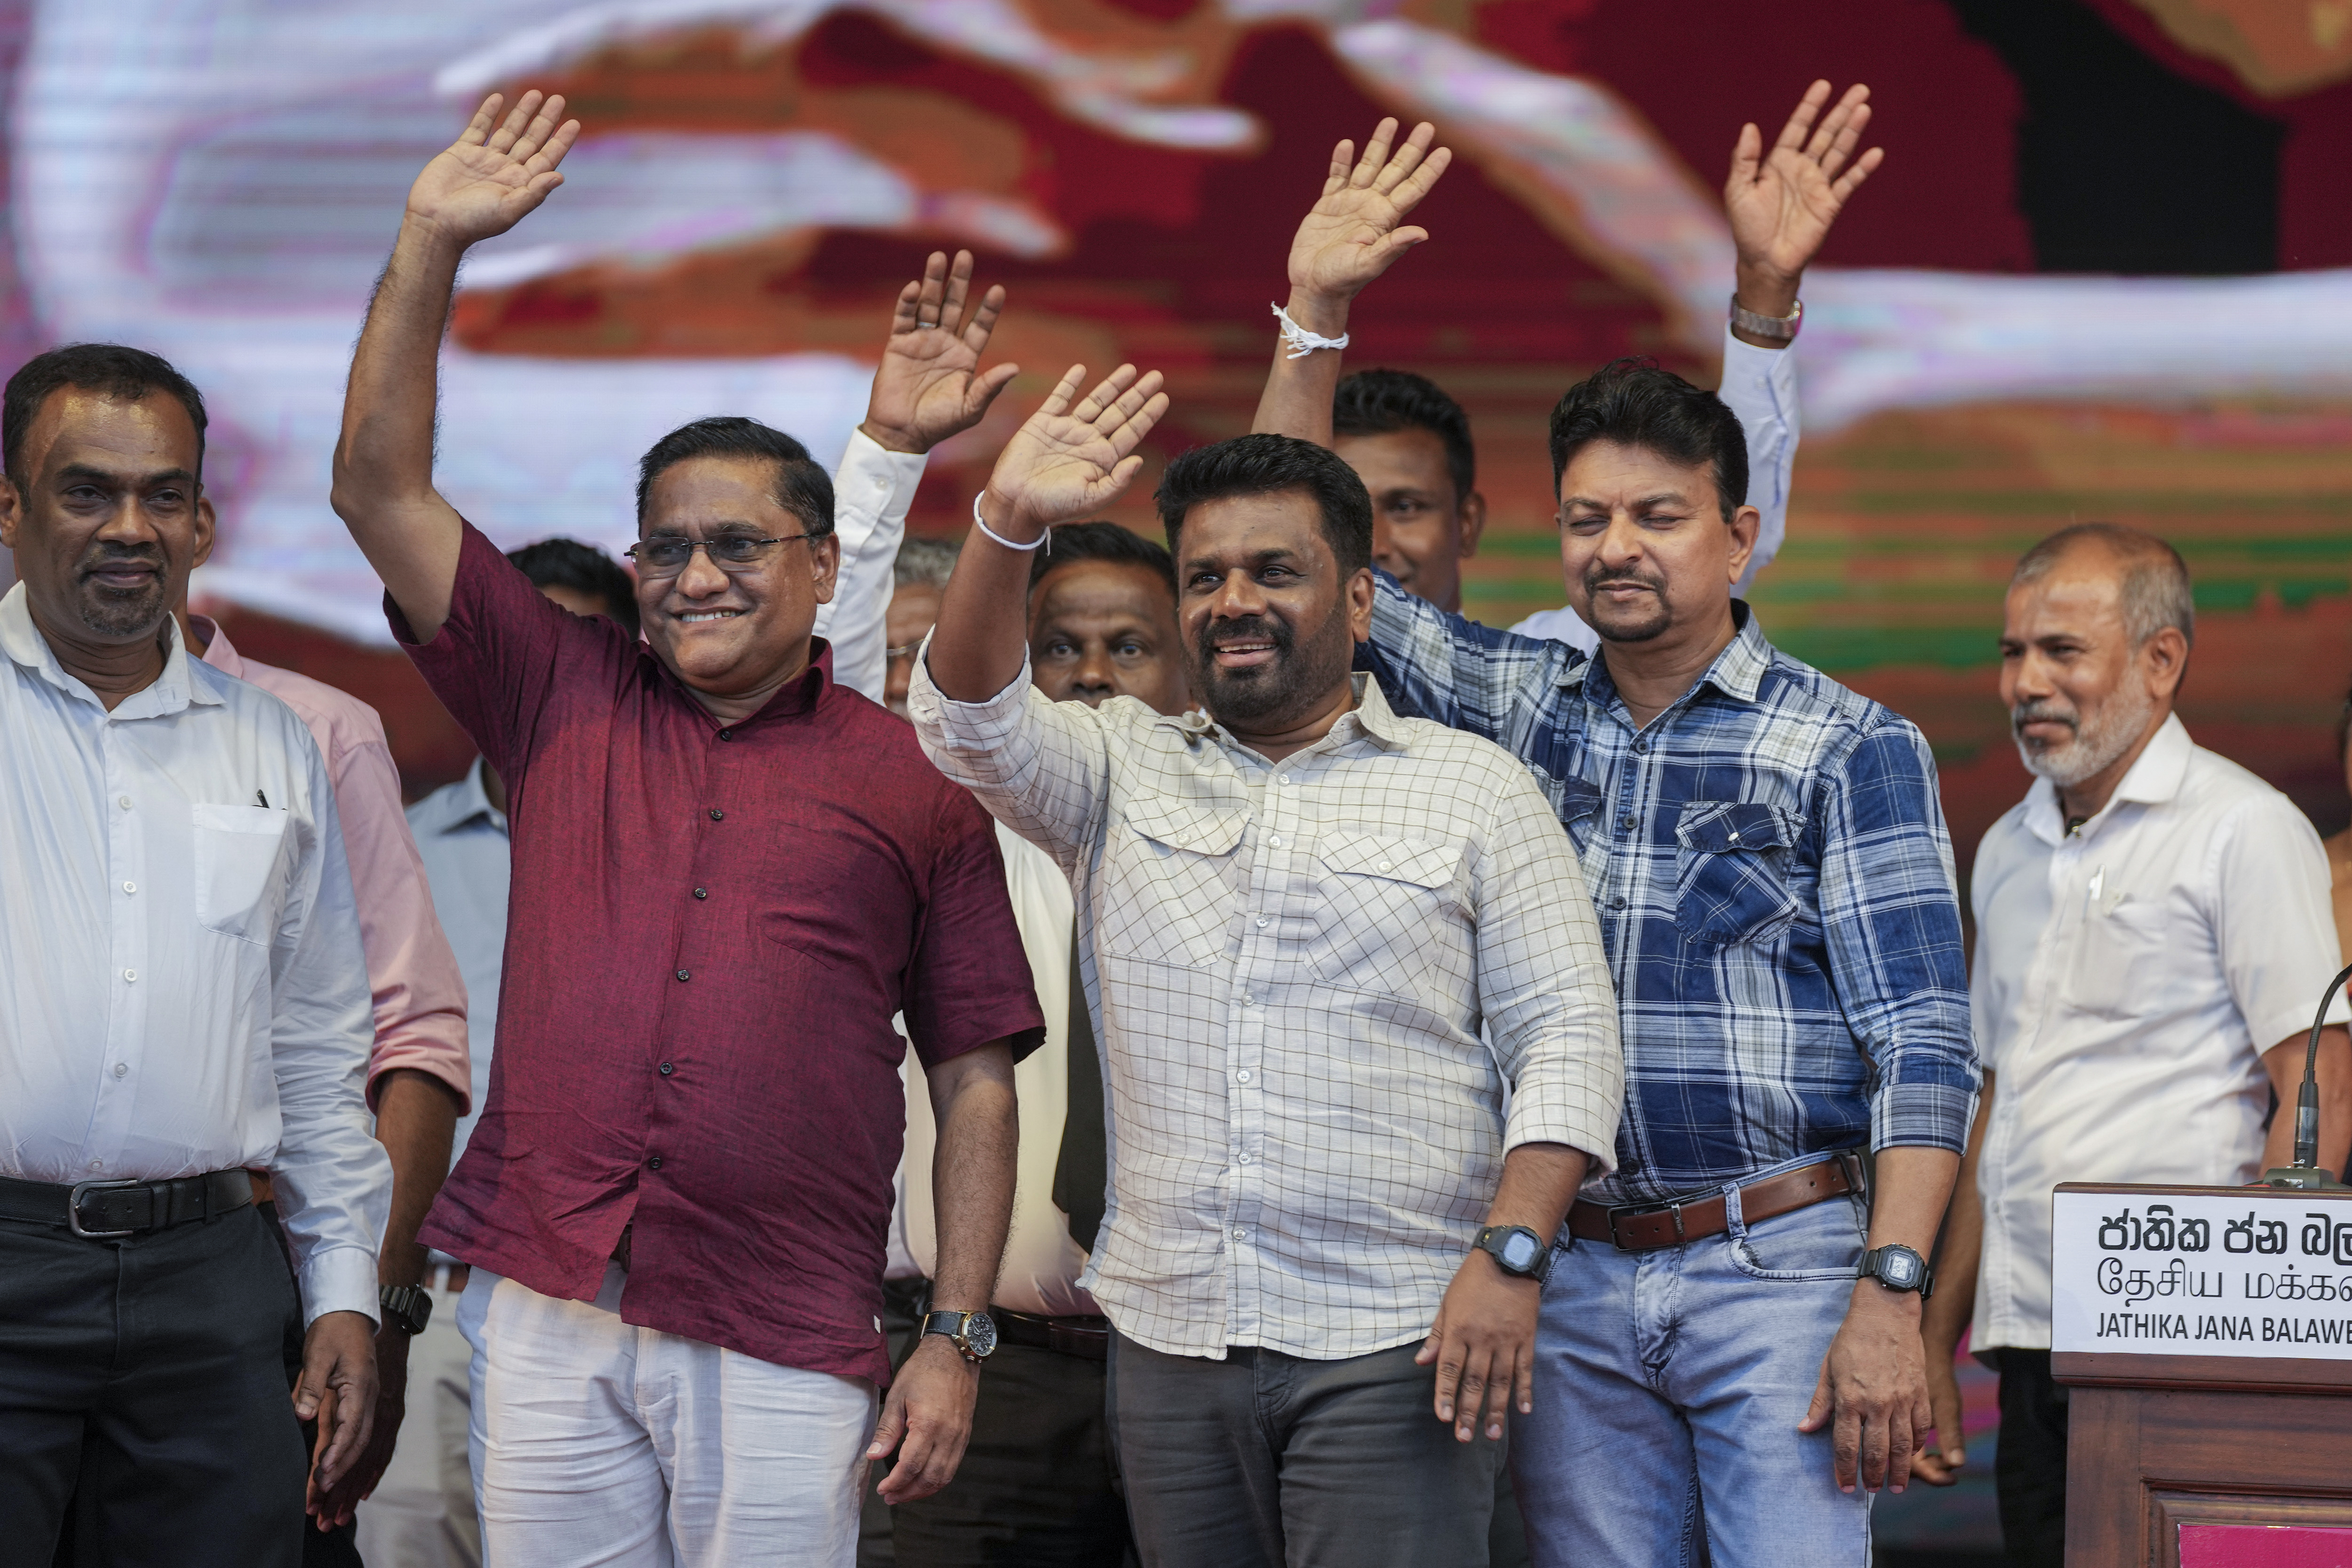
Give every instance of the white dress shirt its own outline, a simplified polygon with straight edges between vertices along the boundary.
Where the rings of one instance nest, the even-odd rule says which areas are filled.
[[[889,452],[861,432],[852,433],[835,477],[835,531],[842,550],[833,600],[819,606],[814,631],[832,647],[834,680],[877,702],[883,701],[887,672],[886,618],[895,583],[893,568],[909,510],[927,463],[927,455]]]
[[[1985,1226],[1971,1342],[1979,1349],[2051,1345],[2052,1189],[2062,1181],[2239,1185],[2259,1175],[2269,1081],[2261,1053],[2308,1030],[2322,993],[2339,965],[2325,853],[2312,826],[2285,796],[2242,767],[2193,743],[2178,716],[2167,719],[2100,813],[2068,836],[2054,786],[2042,780],[1985,835],[1971,879],[1977,937],[1971,990],[1979,1055],[1997,1080],[1977,1173]],[[2348,1016],[2339,998],[2330,1020]]]
[[[371,1132],[362,1090],[373,1030],[370,985],[334,801],[323,760],[299,718],[276,698],[187,658],[175,626],[166,622],[169,654],[161,678],[110,711],[82,682],[64,671],[31,618],[21,584],[0,600],[0,734],[10,757],[0,781],[0,1173],[49,1183],[171,1178],[236,1167],[268,1170],[298,1264],[306,1321],[331,1310],[376,1315],[376,1248],[389,1213],[391,1165]]]
[[[1791,349],[1762,349],[1740,341],[1727,327],[1719,396],[1739,419],[1746,438],[1749,473],[1748,502],[1760,510],[1759,536],[1746,569],[1734,586],[1734,594],[1743,596],[1784,543],[1793,463],[1801,435],[1795,357]],[[1516,634],[1565,642],[1589,654],[1598,648],[1598,637],[1573,609],[1566,605],[1533,614],[1508,628]]]
[[[407,808],[406,816],[425,874],[436,914],[457,957],[468,1001],[467,1019],[471,1080],[470,1108],[457,1124],[452,1151],[453,1167],[487,1101],[506,934],[510,879],[510,847],[507,817],[491,804],[483,779],[486,762],[478,756],[462,779],[438,789]]]
[[[1083,1280],[1122,1334],[1167,1353],[1221,1358],[1234,1344],[1322,1360],[1367,1355],[1423,1336],[1494,1196],[1507,1149],[1551,1142],[1586,1152],[1596,1175],[1610,1169],[1623,1088],[1616,1006],[1594,917],[1568,836],[1524,765],[1487,740],[1392,712],[1370,676],[1356,675],[1359,705],[1314,744],[1274,764],[1202,716],[1168,717],[1124,696],[1092,709],[1037,693],[1027,671],[983,703],[949,701],[929,677],[925,646],[908,699],[926,752],[995,816],[1049,855],[1076,888],[1081,966],[1104,1071],[1110,1191],[1097,1248]]]
[[[1019,1119],[1016,1187],[1011,1226],[992,1302],[1016,1311],[1049,1317],[1099,1314],[1094,1297],[1078,1284],[1089,1258],[1071,1235],[1067,1216],[1053,1198],[1069,1101],[1069,1016],[1074,899],[1067,880],[1053,858],[999,822],[996,833],[1005,863],[1007,888],[1045,1023],[1045,1040],[1013,1068]],[[929,1275],[936,1266],[936,1217],[929,1178],[937,1140],[936,1121],[919,1070],[909,1076],[905,1221],[908,1248],[919,1273]]]

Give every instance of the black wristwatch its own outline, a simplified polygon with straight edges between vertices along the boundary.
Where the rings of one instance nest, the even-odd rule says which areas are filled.
[[[1486,1226],[1477,1231],[1473,1248],[1487,1252],[1506,1273],[1542,1282],[1547,1277],[1551,1265],[1552,1248],[1538,1233],[1524,1226]]]
[[[969,1311],[939,1310],[927,1313],[922,1321],[921,1336],[936,1334],[947,1337],[966,1361],[978,1364],[992,1353],[998,1343],[996,1326],[986,1310]]]
[[[430,1293],[417,1286],[380,1287],[379,1304],[385,1326],[394,1327],[413,1337],[423,1332],[430,1318],[434,1303]]]
[[[1864,1252],[1856,1278],[1871,1278],[1888,1289],[1898,1291],[1916,1291],[1923,1302],[1933,1294],[1933,1271],[1918,1252],[1896,1243]]]

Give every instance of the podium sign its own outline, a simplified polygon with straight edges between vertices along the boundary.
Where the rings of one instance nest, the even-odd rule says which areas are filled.
[[[2199,1563],[2336,1561],[2292,1554],[2318,1542],[2332,1551],[2352,1526],[2352,1194],[2273,1189],[2063,1184],[2053,1194],[2053,1375],[2069,1388],[2068,1568],[2196,1568]]]
[[[2248,1188],[2180,1189],[2062,1186],[2053,1194],[2052,1348],[2055,1353],[2127,1353],[2352,1362],[2352,1195]]]

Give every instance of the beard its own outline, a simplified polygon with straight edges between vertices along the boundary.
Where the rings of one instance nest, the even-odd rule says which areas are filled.
[[[2118,690],[2088,719],[2053,700],[2020,703],[2012,709],[2012,733],[2026,770],[2063,789],[2072,788],[2105,770],[2128,751],[2143,733],[2155,708],[2155,699],[2136,685]],[[2023,725],[2036,721],[2054,721],[2067,726],[2067,737],[2057,742],[2038,741],[2024,734]]]
[[[1293,628],[1278,616],[1264,616],[1206,622],[1194,640],[1192,651],[1193,689],[1213,716],[1230,726],[1234,720],[1253,726],[1290,712],[1304,711],[1345,677],[1353,661],[1354,647],[1344,598],[1336,603],[1328,618],[1301,646]],[[1262,637],[1273,645],[1273,658],[1264,664],[1239,669],[1222,668],[1215,659],[1216,643]]]
[[[152,546],[127,547],[101,542],[83,557],[77,569],[79,595],[76,611],[87,628],[101,637],[131,637],[156,628],[169,609],[168,563],[160,550]],[[153,565],[154,574],[142,588],[128,591],[100,586],[89,574],[102,563],[135,562]]]
[[[1604,570],[1597,559],[1584,573],[1583,584],[1588,593],[1587,622],[1602,640],[1617,643],[1636,643],[1651,640],[1662,635],[1672,624],[1672,615],[1665,599],[1664,577],[1633,570]],[[1653,598],[1620,607],[1602,597],[1600,589],[1617,584],[1634,584],[1652,590]]]

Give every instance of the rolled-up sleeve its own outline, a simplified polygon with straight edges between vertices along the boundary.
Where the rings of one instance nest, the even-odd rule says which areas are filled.
[[[1143,708],[1134,699],[1114,699],[1101,713],[1080,703],[1054,703],[1034,689],[1025,654],[1019,676],[999,693],[980,702],[961,702],[944,696],[929,673],[929,638],[919,653],[908,692],[908,708],[926,754],[946,777],[968,789],[988,813],[1055,858],[1066,873],[1082,862],[1106,816],[1110,774],[1106,724],[1119,721],[1124,708]]]
[[[894,589],[894,565],[908,512],[926,466],[926,455],[891,452],[861,432],[853,432],[834,479],[835,531],[841,552],[833,600],[819,607],[814,631],[833,647],[835,680],[877,702],[883,701],[887,675],[887,613]]]
[[[1481,854],[1475,893],[1479,998],[1493,1049],[1512,1090],[1505,1131],[1506,1150],[1532,1142],[1559,1143],[1582,1152],[1591,1159],[1588,1180],[1611,1173],[1623,1098],[1624,1072],[1617,1006],[1599,927],[1569,837],[1533,784],[1522,773],[1497,791],[1496,814]]]
[[[298,863],[274,949],[271,1045],[281,1124],[279,1149],[271,1172],[284,1228],[295,1257],[305,1323],[328,1311],[351,1310],[377,1319],[377,1246],[389,1216],[393,1172],[385,1151],[371,1134],[363,1090],[373,1030],[368,973],[340,822],[324,763],[310,748],[310,816],[297,828]]]
[[[1814,806],[1820,846],[1819,900],[1832,982],[1846,1023],[1874,1065],[1872,1107],[1873,1148],[1920,1145],[1961,1152],[1973,1113],[1979,1076],[1969,1021],[1968,983],[1950,847],[1938,800],[1934,763],[1924,737],[1908,722],[1891,717],[1861,735],[1840,766],[1825,770]]]

